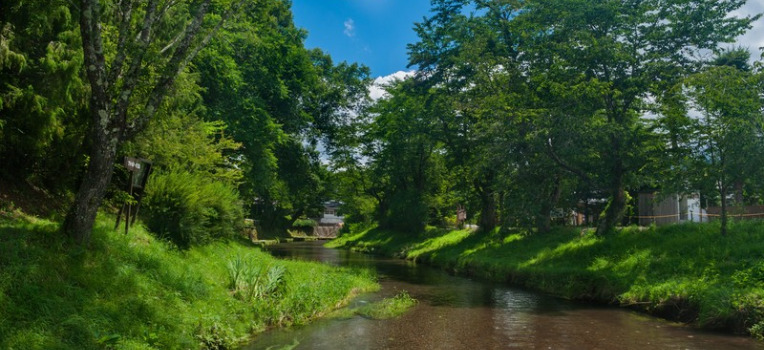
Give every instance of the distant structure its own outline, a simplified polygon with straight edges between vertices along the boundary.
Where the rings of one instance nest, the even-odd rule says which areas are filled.
[[[663,197],[657,192],[652,191],[648,192],[641,192],[638,196],[638,221],[640,226],[659,225],[663,225],[682,222],[708,222],[708,216],[701,207],[700,202],[700,195],[696,193],[685,195],[671,194]]]
[[[343,203],[338,201],[328,201],[324,203],[325,210],[322,217],[318,219],[318,226],[316,227],[314,232],[317,237],[322,238],[335,238],[344,224],[344,217],[338,215],[340,209]]]

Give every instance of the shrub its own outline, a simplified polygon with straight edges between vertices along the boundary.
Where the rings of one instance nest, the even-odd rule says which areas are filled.
[[[161,238],[171,241],[181,248],[187,248],[193,245],[204,244],[214,239],[231,237],[238,232],[243,224],[243,213],[237,191],[227,184],[217,181],[212,181],[208,178],[197,174],[172,172],[167,174],[160,174],[152,178],[147,189],[144,220],[148,228]]]
[[[317,222],[314,220],[307,218],[302,217],[297,219],[293,222],[292,226],[296,228],[313,228],[317,226]]]

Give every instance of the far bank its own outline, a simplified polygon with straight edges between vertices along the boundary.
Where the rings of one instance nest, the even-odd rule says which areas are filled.
[[[690,224],[645,228],[629,227],[601,238],[579,228],[558,228],[546,234],[532,234],[522,231],[473,232],[468,230],[445,230],[429,229],[424,232],[403,234],[377,228],[353,231],[331,242],[328,246],[399,257],[429,264],[460,274],[471,275],[527,287],[567,299],[591,301],[637,309],[654,315],[691,324],[699,328],[749,334],[758,338],[764,337],[764,226],[760,221],[734,222],[727,237],[720,236],[718,224]]]

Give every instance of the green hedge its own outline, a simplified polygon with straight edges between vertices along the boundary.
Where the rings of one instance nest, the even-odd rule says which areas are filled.
[[[144,220],[149,229],[161,238],[169,240],[181,248],[187,248],[193,245],[203,244],[217,238],[231,237],[243,226],[243,212],[237,191],[229,185],[215,181],[200,175],[182,172],[178,173],[159,174],[152,178],[147,189]]]

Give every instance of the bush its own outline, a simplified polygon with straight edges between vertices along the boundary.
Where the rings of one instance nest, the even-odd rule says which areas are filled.
[[[313,228],[317,226],[318,225],[316,221],[308,218],[307,218],[302,217],[297,219],[292,223],[292,227],[299,228]]]
[[[144,220],[148,228],[161,238],[169,240],[181,248],[187,248],[193,245],[204,244],[214,239],[231,237],[238,232],[243,224],[243,213],[237,191],[228,185],[196,174],[171,172],[171,173],[153,176],[147,189]]]

